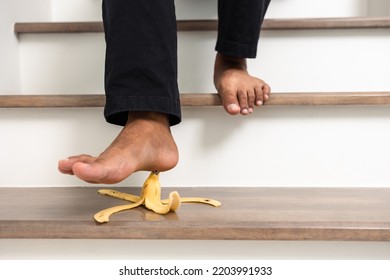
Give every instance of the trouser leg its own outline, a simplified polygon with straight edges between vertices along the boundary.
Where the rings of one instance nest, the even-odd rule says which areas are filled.
[[[259,38],[261,25],[265,15],[266,11],[271,0],[218,0],[218,14],[219,18],[218,37],[216,47],[216,51],[231,56],[245,58],[252,58],[256,57],[257,51],[257,46]]]
[[[129,111],[150,111],[168,114],[171,126],[181,122],[180,102],[177,81],[177,36],[174,0],[103,0],[103,19],[106,42],[105,80],[106,103],[104,113],[106,119],[110,124],[125,125]]]

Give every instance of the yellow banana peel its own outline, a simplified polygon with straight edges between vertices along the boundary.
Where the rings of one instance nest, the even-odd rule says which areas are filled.
[[[124,193],[109,189],[103,189],[98,191],[99,194],[105,195],[134,203],[130,204],[116,206],[102,210],[95,214],[94,218],[97,222],[102,223],[108,222],[111,215],[115,213],[132,209],[142,205],[158,214],[165,214],[171,211],[175,211],[180,207],[181,203],[202,203],[217,207],[221,206],[221,202],[213,199],[196,197],[181,198],[178,192],[174,191],[170,193],[168,199],[161,200],[161,185],[159,179],[159,172],[153,171],[144,182],[140,196]]]

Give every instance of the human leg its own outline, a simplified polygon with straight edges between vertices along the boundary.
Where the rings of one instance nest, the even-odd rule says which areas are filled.
[[[264,81],[250,75],[247,70],[246,58],[255,58],[257,54],[257,48],[260,32],[261,25],[268,7],[270,0],[244,0],[240,1],[232,0],[219,0],[218,5],[219,24],[218,31],[218,37],[216,45],[216,51],[218,52],[216,56],[214,74],[214,83],[217,90],[222,99],[225,110],[230,114],[236,114],[240,113],[244,115],[252,113],[255,106],[261,105],[269,98],[270,88]]]
[[[110,123],[124,126],[121,132],[106,150],[97,157],[86,155],[74,156],[59,162],[59,169],[62,173],[74,175],[88,182],[97,183],[118,183],[133,173],[140,170],[156,170],[163,171],[171,169],[178,163],[178,151],[170,130],[170,126],[179,123],[181,119],[179,95],[177,85],[177,66],[176,23],[174,1],[146,0],[118,0],[112,1],[104,0],[103,5],[103,17],[107,47],[106,52],[105,79],[106,103],[104,113],[106,120]]]
[[[174,0],[150,0],[146,1],[140,0],[117,0],[113,1],[103,0],[103,20],[105,29],[106,43],[105,87],[106,97],[105,116],[108,122],[124,126],[127,120],[127,111],[151,111],[163,113],[169,116],[170,124],[174,125],[180,122],[180,106],[177,82],[177,39]]]

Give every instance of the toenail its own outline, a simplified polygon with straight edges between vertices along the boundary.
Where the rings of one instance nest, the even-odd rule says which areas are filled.
[[[255,103],[260,106],[261,105],[264,103],[260,100],[259,100]]]
[[[228,106],[228,110],[230,111],[234,111],[240,108],[239,107],[237,104],[231,104],[229,105]]]

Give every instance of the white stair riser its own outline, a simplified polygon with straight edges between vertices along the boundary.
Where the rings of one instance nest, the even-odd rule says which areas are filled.
[[[183,123],[171,129],[180,149],[180,162],[176,168],[162,174],[161,179],[163,186],[181,187],[186,186],[269,186],[388,187],[390,159],[389,141],[390,111],[388,107],[299,106],[287,107],[260,107],[251,117],[230,117],[220,108],[183,108]],[[103,118],[101,108],[91,109],[4,109],[0,110],[1,128],[4,132],[0,140],[2,158],[0,162],[1,178],[0,186],[48,186],[85,185],[82,181],[69,176],[60,174],[57,170],[57,160],[76,154],[85,153],[96,155],[103,151],[118,133],[121,128],[106,124]],[[141,186],[147,174],[142,171],[118,185]]]
[[[326,1],[318,0],[311,1],[305,0],[272,0],[267,16],[270,17],[287,18],[294,17],[345,17],[364,16],[368,15],[373,16],[384,16],[389,15],[389,3],[385,0],[330,0]],[[52,21],[79,21],[80,19],[93,21],[101,19],[101,1],[97,0],[51,0]],[[177,19],[204,19],[217,18],[217,0],[198,1],[188,0],[175,0]]]
[[[390,29],[370,29],[366,30],[280,31],[264,31],[259,45],[258,59],[248,60],[251,73],[267,81],[275,92],[314,91],[385,91],[389,89],[387,70],[390,60],[387,54],[390,47]],[[104,53],[105,45],[102,33],[87,34],[33,34],[20,36],[20,55],[23,66],[21,72],[23,93],[31,94],[57,93],[64,94],[94,94],[103,92]],[[215,92],[212,79],[214,58],[215,32],[179,32],[179,90],[184,93],[207,92]]]

